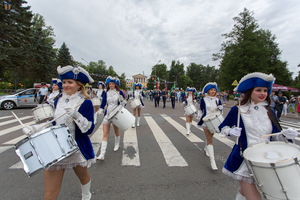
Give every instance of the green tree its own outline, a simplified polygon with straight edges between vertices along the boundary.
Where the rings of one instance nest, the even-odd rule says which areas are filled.
[[[219,70],[212,66],[206,65],[208,66],[204,66],[200,64],[191,63],[187,68],[186,74],[192,81],[192,85],[189,85],[194,87],[198,90],[202,90],[203,87],[206,83],[211,82],[219,82]]]
[[[185,73],[184,69],[184,65],[183,63],[181,64],[178,60],[177,62],[173,60],[171,63],[169,74],[169,80],[173,82],[176,82],[176,87],[180,87],[179,88],[183,87],[184,83],[183,81],[184,79]]]
[[[169,72],[167,70],[167,66],[164,64],[157,64],[152,67],[152,71],[149,79],[148,80],[148,89],[154,89],[154,88],[156,81],[156,80],[160,82],[160,88],[163,88],[164,82],[164,81],[168,79],[169,75]]]
[[[286,62],[280,60],[281,51],[279,50],[278,45],[275,41],[276,37],[268,30],[259,29],[259,25],[253,16],[254,12],[244,8],[244,11],[239,14],[239,16],[232,18],[236,23],[230,33],[223,34],[226,40],[222,43],[220,53],[213,54],[213,60],[220,60],[220,85],[222,89],[233,89],[231,85],[234,80],[238,80],[246,74],[257,71],[267,73],[271,73],[275,75],[277,83],[284,84],[289,84],[292,80],[292,74],[288,71]]]
[[[65,43],[64,41],[61,47],[58,51],[57,60],[57,66],[63,66],[72,65],[72,66],[74,65],[74,61],[66,44]]]
[[[44,18],[40,14],[35,14],[32,21],[33,24],[31,28],[32,37],[31,38],[31,44],[28,52],[30,61],[28,65],[28,72],[26,72],[27,80],[31,80],[34,82],[40,82],[44,81],[46,82],[50,82],[52,78],[57,77],[56,67],[55,62],[55,58],[56,56],[55,51],[53,48],[55,42],[53,28],[49,26],[46,26]]]
[[[0,77],[7,81],[17,83],[23,76],[22,72],[25,70],[28,62],[28,56],[27,51],[30,44],[30,39],[31,35],[30,30],[31,23],[32,13],[29,6],[21,7],[28,2],[21,0],[15,0],[11,1],[12,5],[12,10],[4,10],[3,6],[0,6]]]

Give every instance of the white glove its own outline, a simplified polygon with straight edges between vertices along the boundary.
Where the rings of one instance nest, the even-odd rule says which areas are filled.
[[[71,108],[65,108],[67,114],[75,119],[77,119],[79,115],[79,112],[78,114],[77,109]]]
[[[218,108],[221,112],[223,110],[223,106],[221,105],[219,105]]]
[[[97,114],[98,116],[104,114],[104,110],[103,109],[99,109],[97,112]]]
[[[198,100],[193,100],[194,103],[198,102],[196,101]]]
[[[294,129],[293,128],[289,128],[287,129],[282,131],[283,135],[288,139],[293,139],[298,136],[298,132]]]
[[[231,129],[230,129],[229,133],[231,136],[235,136],[238,137],[242,134],[241,133],[242,128],[236,127]]]
[[[26,126],[22,128],[22,132],[27,135],[32,134],[36,131],[35,130],[33,126],[30,126],[26,125]]]
[[[184,105],[186,104],[184,100],[181,105],[184,106],[186,106]]]

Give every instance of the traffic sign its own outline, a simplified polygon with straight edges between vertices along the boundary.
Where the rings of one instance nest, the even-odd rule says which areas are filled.
[[[239,84],[237,80],[235,80],[232,84],[232,86],[237,86]]]

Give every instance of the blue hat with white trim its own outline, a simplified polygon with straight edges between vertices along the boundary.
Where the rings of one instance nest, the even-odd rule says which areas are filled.
[[[54,84],[58,85],[61,90],[62,88],[62,83],[60,79],[53,79],[51,82],[52,86]]]
[[[267,74],[259,72],[253,72],[255,73],[250,73],[241,78],[241,79],[238,85],[234,90],[235,91],[241,93],[245,93],[250,89],[257,87],[267,87],[268,89],[268,94],[271,94],[272,90],[272,86],[275,80],[275,77],[271,74]]]
[[[84,84],[89,83],[93,83],[94,81],[89,74],[84,68],[77,66],[72,66],[68,65],[63,67],[59,66],[57,68],[58,74],[61,80],[67,79],[71,79],[76,80]]]
[[[219,90],[216,82],[208,82],[203,88],[202,92],[203,94],[207,93],[210,89],[215,88],[218,93]]]
[[[113,82],[119,86],[120,86],[120,80],[116,77],[108,76],[105,83],[106,84],[110,83],[108,82]]]
[[[138,87],[142,88],[142,84],[139,82],[134,84],[134,88],[136,88],[136,86],[140,86]]]
[[[186,91],[189,91],[196,92],[196,89],[193,87],[188,87],[187,86]]]
[[[101,86],[102,84],[102,88],[105,88],[106,86],[104,82],[103,81],[99,81],[97,85],[98,88],[100,84]]]

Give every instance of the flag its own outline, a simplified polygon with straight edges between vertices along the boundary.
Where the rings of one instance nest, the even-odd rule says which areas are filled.
[[[171,89],[175,89],[176,85],[175,86],[175,82],[174,82]]]

